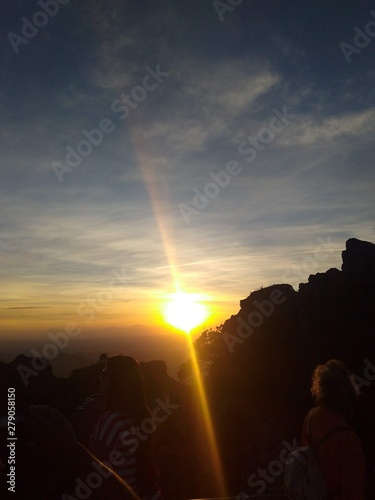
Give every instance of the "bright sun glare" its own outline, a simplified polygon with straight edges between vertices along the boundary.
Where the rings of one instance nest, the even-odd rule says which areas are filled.
[[[191,294],[180,292],[178,292],[172,295],[172,299],[166,306],[164,312],[164,316],[167,323],[187,333],[197,326],[198,326],[208,317],[208,311],[205,306],[203,306],[193,294]]]

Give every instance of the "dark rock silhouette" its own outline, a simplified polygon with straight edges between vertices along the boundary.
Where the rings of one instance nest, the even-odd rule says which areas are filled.
[[[332,358],[342,359],[357,377],[362,392],[353,424],[362,439],[369,467],[372,471],[375,464],[375,382],[375,371],[368,367],[371,362],[375,367],[375,279],[375,244],[350,238],[343,253],[343,270],[335,269],[309,276],[307,283],[301,283],[297,292],[289,284],[274,285],[252,292],[249,297],[240,301],[240,311],[224,323],[216,334],[215,339],[198,352],[200,359],[211,359],[210,382],[217,404],[216,417],[222,440],[223,456],[228,458],[227,469],[234,489],[257,493],[247,485],[247,478],[259,467],[264,467],[278,456],[280,446],[283,441],[299,438],[303,416],[312,405],[309,391],[312,372],[315,366]],[[270,302],[273,293],[285,298],[277,305]],[[269,491],[277,490],[277,478],[267,485]]]
[[[106,353],[102,353],[99,358],[99,362],[105,363],[107,361],[108,357]]]
[[[342,252],[342,260],[343,258],[342,270],[346,275],[350,276],[352,280],[357,281],[371,283],[373,286],[375,282],[375,244],[353,238],[346,241],[346,250]]]
[[[6,392],[9,387],[15,388],[17,395],[17,409],[18,413],[24,413],[30,404],[51,404],[55,390],[55,379],[53,375],[51,367],[45,359],[39,364],[33,364],[33,358],[20,354],[11,362],[7,364],[2,363],[0,367],[0,389],[1,393],[0,404],[0,414],[5,416],[7,403]],[[41,357],[36,359],[42,360]]]
[[[240,310],[216,330],[204,332],[195,342],[198,359],[206,374],[205,385],[227,478],[230,494],[235,496],[242,490],[254,495],[258,488],[249,486],[249,476],[278,458],[285,442],[291,443],[300,438],[303,417],[313,404],[310,395],[311,375],[315,366],[332,358],[341,359],[356,376],[361,393],[352,425],[361,437],[370,473],[375,467],[375,244],[352,238],[348,240],[342,255],[342,269],[332,269],[309,276],[307,282],[299,285],[298,291],[288,284],[276,284],[256,290],[240,302]],[[203,427],[189,361],[181,367],[180,375],[188,384],[177,382],[168,376],[166,362],[158,360],[140,363],[146,385],[148,403],[152,409],[158,399],[164,401],[168,398],[179,407],[157,429],[155,439],[158,460],[167,498],[177,499],[212,496],[210,486],[210,463],[205,463]],[[9,364],[0,363],[1,403],[5,402],[6,387],[17,386],[17,407],[23,410],[31,403],[52,403],[62,410],[73,424],[81,440],[85,443],[100,408],[97,393],[105,356],[92,366],[73,371],[68,379],[55,379],[49,366],[34,377],[30,377],[30,386],[26,389],[16,368],[21,363],[29,367],[32,359],[22,355]],[[267,493],[280,492],[280,476],[275,476],[265,485]],[[369,498],[375,498],[369,482]],[[19,475],[32,473],[26,469]],[[5,416],[5,406],[0,413]]]

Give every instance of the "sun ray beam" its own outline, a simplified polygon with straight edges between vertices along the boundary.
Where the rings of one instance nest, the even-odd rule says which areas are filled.
[[[165,254],[168,260],[171,276],[176,294],[181,294],[183,286],[180,285],[181,278],[178,274],[175,253],[170,235],[172,229],[168,232],[168,222],[169,218],[164,215],[162,207],[161,197],[156,187],[157,183],[153,169],[147,162],[148,158],[144,150],[139,145],[133,135],[133,143],[135,151],[137,155],[139,167],[142,174],[143,180],[147,189],[158,229],[163,243]],[[223,467],[215,433],[213,422],[199,366],[193,344],[190,334],[191,328],[185,328],[188,337],[192,355],[192,361],[197,382],[197,387],[199,402],[205,428],[205,436],[207,440],[208,459],[212,465],[215,477],[215,481],[216,495],[223,497],[227,496]]]
[[[211,413],[209,406],[201,372],[191,335],[188,336],[191,350],[192,361],[194,372],[196,378],[198,395],[201,407],[203,413],[206,435],[209,447],[209,458],[211,462],[215,477],[217,490],[214,494],[221,497],[227,497],[227,490],[225,482],[224,470],[222,464],[221,457],[217,441]]]

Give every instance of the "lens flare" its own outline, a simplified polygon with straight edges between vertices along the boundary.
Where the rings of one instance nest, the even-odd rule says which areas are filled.
[[[169,324],[187,333],[190,333],[192,329],[203,323],[208,316],[208,310],[200,303],[194,295],[182,292],[177,292],[172,296],[172,300],[165,306],[164,315],[165,321]]]
[[[202,373],[199,364],[192,339],[189,335],[189,342],[191,350],[191,358],[197,382],[197,391],[203,416],[205,432],[208,446],[208,458],[215,476],[217,495],[223,497],[227,497],[227,491],[224,471],[216,436],[215,430],[207,397],[204,386]]]
[[[163,314],[167,322],[188,333],[195,327],[201,324],[208,315],[208,310],[199,302],[198,297],[182,293],[180,285],[180,275],[178,271],[177,254],[173,244],[173,222],[171,218],[163,209],[165,205],[164,200],[168,198],[167,184],[161,184],[157,179],[158,165],[152,163],[154,156],[152,151],[148,149],[145,143],[139,144],[137,130],[142,131],[142,127],[135,123],[135,132],[132,128],[132,121],[129,121],[134,147],[144,182],[148,191],[154,214],[157,227],[164,247],[165,255],[167,259],[172,283],[177,294],[173,295]],[[198,382],[198,398],[200,410],[203,417],[205,434],[201,443],[206,449],[208,456],[207,460],[215,477],[215,496],[227,497],[227,490],[223,467],[210,409],[207,398],[192,339],[190,335],[187,336],[190,345],[194,369]],[[133,114],[131,120],[140,115]],[[187,296],[188,300],[182,298]]]

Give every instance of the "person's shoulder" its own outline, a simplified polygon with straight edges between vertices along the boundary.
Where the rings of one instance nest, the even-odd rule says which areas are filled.
[[[343,416],[336,412],[330,409],[326,408],[322,406],[319,406],[314,409],[313,417],[315,422],[325,423],[327,427],[346,427],[350,429],[350,427],[348,423]]]
[[[332,433],[330,440],[332,440],[331,442],[348,449],[355,449],[353,448],[361,449],[362,447],[361,442],[357,434],[352,428],[348,422],[343,416],[328,409],[322,408],[318,415],[322,423],[325,421],[327,427],[325,428],[326,432]]]
[[[310,409],[305,416],[303,426],[306,427],[307,427],[309,423],[313,420],[315,421],[316,420],[316,416],[317,412],[319,416],[320,411],[320,407],[314,407]]]
[[[334,429],[343,428],[350,429],[350,426],[342,416],[322,406],[318,406],[311,409],[307,414],[304,421],[303,430],[304,434],[312,434],[318,440],[329,433],[331,433]]]

